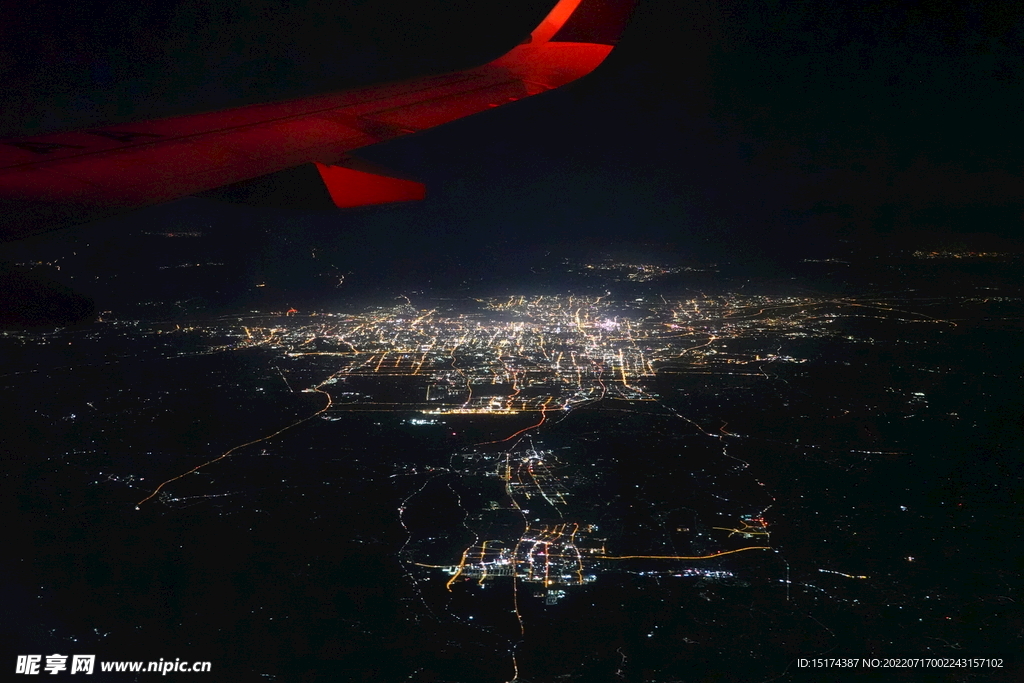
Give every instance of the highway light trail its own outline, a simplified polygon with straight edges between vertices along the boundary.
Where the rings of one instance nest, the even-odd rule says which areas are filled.
[[[140,509],[142,505],[160,493],[165,486],[184,477],[199,471],[199,470],[219,461],[223,460],[239,450],[258,443],[268,440],[286,432],[324,413],[331,408],[333,402],[329,393],[317,387],[312,388],[312,391],[323,394],[327,400],[327,405],[310,415],[294,422],[272,433],[254,440],[233,447],[220,455],[189,470],[165,481],[158,485],[151,493],[136,504],[136,510]]]
[[[619,560],[642,559],[675,560],[699,560],[708,559],[741,552],[753,550],[770,550],[770,546],[750,546],[742,548],[724,551],[698,556],[642,555],[618,556],[596,555],[595,558],[603,560]]]

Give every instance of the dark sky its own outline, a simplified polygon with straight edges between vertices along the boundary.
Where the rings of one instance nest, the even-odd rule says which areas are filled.
[[[826,255],[850,243],[874,248],[1007,245],[1024,223],[1020,124],[1024,78],[1024,16],[1013,3],[721,1],[639,0],[633,21],[612,56],[595,74],[566,88],[366,151],[363,156],[427,182],[430,198],[421,204],[340,214],[260,212],[187,200],[137,214],[135,219],[175,224],[222,219],[265,231],[336,229],[341,249],[374,251],[385,233],[398,258],[413,259],[433,244],[470,253],[481,244],[597,243],[626,239],[673,245],[678,252],[732,250],[760,254]],[[502,2],[270,0],[181,0],[165,3],[44,0],[12,8],[0,29],[0,135],[13,135],[192,112],[328,91],[359,84],[447,70],[484,62],[514,45],[546,12],[552,0],[506,0]]]

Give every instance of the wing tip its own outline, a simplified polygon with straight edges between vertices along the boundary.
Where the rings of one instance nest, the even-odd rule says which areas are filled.
[[[560,0],[526,41],[532,44],[551,42],[570,42],[612,45],[616,44],[629,21],[636,0]]]

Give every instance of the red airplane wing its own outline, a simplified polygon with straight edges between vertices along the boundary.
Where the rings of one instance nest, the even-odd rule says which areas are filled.
[[[230,185],[306,165],[315,169],[335,206],[354,206],[423,198],[422,184],[367,172],[347,163],[347,152],[438,125],[555,88],[589,73],[605,58],[624,27],[633,0],[561,0],[529,38],[498,59],[479,67],[457,72],[276,103],[256,105],[202,114],[124,124],[84,131],[65,132],[0,142],[0,239],[12,239]]]

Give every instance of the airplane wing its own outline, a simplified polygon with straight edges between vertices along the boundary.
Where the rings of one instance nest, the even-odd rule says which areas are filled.
[[[422,130],[558,87],[591,72],[607,56],[627,21],[634,0],[561,0],[525,41],[491,63],[468,70],[275,103],[254,105],[214,112],[0,141],[0,241],[13,239],[227,186],[248,194],[268,192],[277,173],[291,174],[318,184],[319,190],[334,206],[349,207],[423,198],[424,188],[420,183],[375,172],[348,156],[354,150]]]

